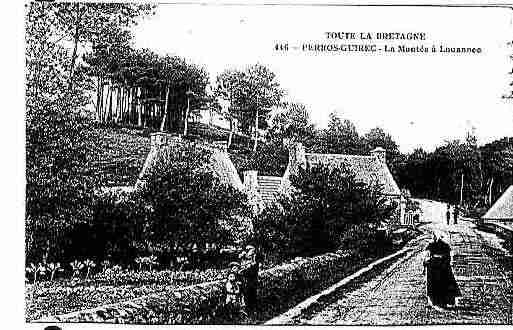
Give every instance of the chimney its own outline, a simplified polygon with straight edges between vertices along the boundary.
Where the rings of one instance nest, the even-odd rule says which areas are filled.
[[[252,191],[257,192],[258,188],[258,177],[257,179],[258,172],[254,170],[247,170],[243,172],[243,183],[246,188],[250,191]]]
[[[289,157],[288,166],[285,175],[286,176],[293,174],[297,174],[298,170],[306,167],[306,155],[304,146],[299,142],[294,141],[290,141],[288,145],[289,153]]]
[[[228,145],[227,141],[221,140],[217,140],[219,141],[213,141],[212,145],[216,148],[224,152],[227,152],[228,150]]]
[[[381,147],[378,147],[376,148],[370,152],[371,155],[375,157],[379,160],[384,164],[386,164],[386,151],[385,149]]]
[[[167,133],[161,132],[155,132],[157,133],[152,133],[150,136],[150,143],[151,149],[155,149],[163,146],[171,144],[171,143],[181,139],[179,136]]]

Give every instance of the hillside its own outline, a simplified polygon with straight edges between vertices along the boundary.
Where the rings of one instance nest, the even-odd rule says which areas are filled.
[[[96,176],[102,186],[114,186],[131,185],[135,184],[138,174],[144,163],[146,157],[150,149],[150,138],[147,132],[140,130],[121,128],[98,128],[94,130],[90,148],[91,150],[91,157],[86,170],[88,175]]]
[[[86,168],[87,175],[96,176],[102,186],[116,186],[133,185],[136,181],[147,155],[150,150],[150,132],[145,130],[126,128],[95,128],[93,132],[90,147],[91,152],[89,162]],[[195,140],[199,139],[211,142],[221,140],[226,140],[228,136],[228,132],[222,129],[196,124],[191,124],[190,134],[187,139]],[[248,138],[240,135],[234,138],[230,152],[230,156],[238,171],[246,167],[249,161]]]

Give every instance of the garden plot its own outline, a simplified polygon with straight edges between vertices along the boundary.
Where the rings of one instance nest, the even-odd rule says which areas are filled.
[[[142,272],[128,271],[121,271],[107,275],[103,272],[98,274],[90,280],[85,281],[67,280],[40,282],[35,284],[27,284],[25,288],[26,308],[26,321],[28,322],[49,316],[87,309],[132,299],[151,294],[199,283],[217,280],[226,277],[226,270],[209,269],[204,271],[146,271]]]

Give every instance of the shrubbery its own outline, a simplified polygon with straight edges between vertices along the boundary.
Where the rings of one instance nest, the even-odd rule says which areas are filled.
[[[243,216],[250,210],[244,194],[228,184],[212,170],[210,158],[212,151],[190,143],[183,143],[174,146],[172,150],[164,150],[147,178],[144,187],[138,196],[144,203],[149,212],[145,230],[147,240],[166,249],[171,247],[182,246],[192,243],[200,248],[213,243],[220,245],[233,243],[237,238],[236,228],[232,228],[228,225],[234,217]]]
[[[255,230],[259,244],[267,251],[272,251],[286,256],[309,255],[344,247],[363,247],[364,238],[368,240],[374,239],[375,229],[380,221],[387,220],[392,214],[395,208],[394,204],[387,201],[379,192],[379,187],[371,187],[357,181],[348,169],[340,168],[330,168],[326,166],[319,166],[302,170],[296,175],[291,177],[291,181],[296,190],[289,196],[282,196],[278,204],[266,209],[255,223]],[[368,246],[373,245],[369,241]]]
[[[139,268],[136,259],[155,256],[156,269],[167,268],[184,269],[212,267],[220,266],[214,260],[224,257],[220,251],[223,246],[230,245],[240,238],[239,228],[244,220],[248,218],[248,205],[244,194],[224,182],[211,167],[210,157],[213,151],[193,143],[184,142],[167,149],[163,149],[144,179],[145,184],[133,193],[106,193],[97,199],[91,223],[79,226],[60,243],[66,252],[60,262],[69,262],[76,258],[81,259],[91,258],[99,264],[103,259],[117,264]]]

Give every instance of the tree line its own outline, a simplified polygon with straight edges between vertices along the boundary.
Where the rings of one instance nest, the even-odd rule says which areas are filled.
[[[91,220],[95,189],[101,184],[84,170],[94,146],[92,124],[97,121],[176,132],[186,135],[188,118],[201,109],[215,109],[230,122],[229,147],[235,132],[241,132],[254,138],[249,154],[239,160],[239,168],[257,169],[264,174],[283,175],[288,159],[286,140],[294,139],[303,142],[310,152],[328,153],[366,154],[379,145],[387,150],[387,162],[400,186],[409,189],[413,195],[454,202],[461,200],[471,207],[490,204],[512,182],[513,144],[511,136],[479,147],[472,133],[463,140],[450,141],[430,152],[420,149],[404,155],[390,134],[377,127],[360,136],[353,122],[332,113],[327,128],[317,128],[311,121],[309,108],[299,103],[287,102],[286,94],[274,72],[262,64],[224,70],[211,84],[205,69],[178,57],[158,55],[148,49],[134,49],[131,43],[131,28],[141,19],[154,13],[156,6],[144,4],[30,2],[26,6],[26,246],[28,255],[44,259],[60,242],[65,231]],[[93,98],[96,102],[93,114],[85,110]],[[228,107],[220,107],[224,101]]]
[[[273,146],[267,149],[275,155],[260,153],[256,162],[263,164],[272,164],[269,158],[281,160],[281,164],[269,170],[274,175],[279,175],[286,165],[286,147],[280,142],[284,139],[293,139],[301,141],[310,152],[367,155],[374,147],[382,147],[387,151],[386,162],[400,187],[408,190],[414,196],[444,201],[454,204],[462,204],[472,209],[489,207],[513,181],[513,137],[507,137],[479,146],[475,132],[471,131],[463,138],[446,141],[431,151],[418,148],[409,153],[402,153],[391,135],[379,127],[374,128],[361,136],[350,120],[341,118],[335,113],[331,113],[327,129],[319,129],[312,124],[308,111],[305,106],[298,104],[290,104],[287,109],[274,117],[268,132],[269,141]]]
[[[27,3],[25,8],[26,114],[26,246],[27,258],[47,259],[62,242],[65,233],[75,226],[88,221],[92,214],[91,208],[94,190],[98,185],[94,177],[85,175],[84,167],[88,161],[93,139],[91,127],[92,119],[85,107],[89,103],[93,82],[79,53],[86,52],[95,45],[109,43],[118,44],[130,39],[130,28],[142,17],[151,14],[156,7],[145,4],[99,3],[75,3],[39,1]]]

